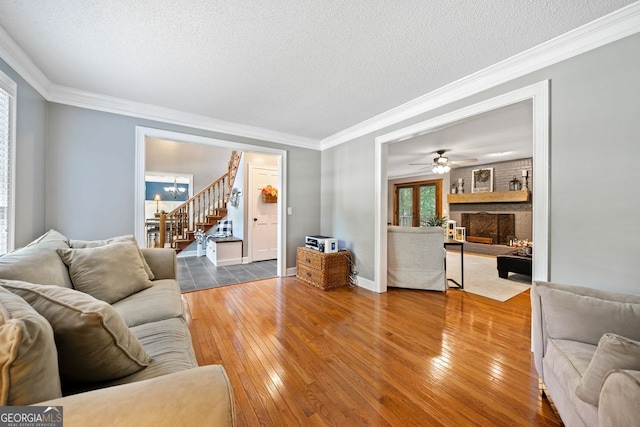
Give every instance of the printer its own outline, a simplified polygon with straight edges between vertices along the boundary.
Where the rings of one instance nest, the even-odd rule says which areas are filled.
[[[311,235],[305,237],[305,247],[326,253],[334,253],[338,251],[338,243],[337,239],[331,237],[319,235]]]

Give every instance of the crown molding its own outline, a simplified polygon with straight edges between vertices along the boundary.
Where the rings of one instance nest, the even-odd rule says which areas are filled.
[[[167,123],[237,136],[273,142],[296,147],[319,150],[319,141],[312,139],[247,125],[215,119],[205,116],[189,113],[182,111],[105,95],[57,85],[50,85],[48,101],[73,106]]]
[[[42,72],[24,52],[6,32],[1,26],[0,29],[0,57],[17,73],[42,96],[47,99],[48,93],[47,89],[51,84],[47,77]]]
[[[636,33],[640,32],[640,2],[636,2],[516,55],[410,101],[321,140],[321,150],[325,150],[357,138],[374,132],[424,113],[470,96],[538,70],[605,45]]]
[[[106,112],[157,121],[231,135],[272,142],[297,147],[320,150],[320,141],[313,139],[284,133],[262,128],[230,122],[168,108],[123,99],[53,84],[8,34],[4,29],[0,26],[0,57],[47,101],[57,103]]]

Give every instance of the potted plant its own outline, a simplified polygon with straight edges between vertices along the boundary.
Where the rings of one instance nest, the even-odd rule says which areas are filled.
[[[421,226],[426,227],[445,227],[447,221],[447,217],[431,216],[433,217],[428,217],[423,220],[421,220]]]

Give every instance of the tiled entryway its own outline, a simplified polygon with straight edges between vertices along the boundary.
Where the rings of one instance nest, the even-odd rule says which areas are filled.
[[[204,257],[188,257],[178,258],[178,267],[177,278],[182,292],[198,290],[223,286],[231,284],[269,278],[276,277],[277,265],[277,260],[272,260],[222,267],[216,267],[210,260]]]

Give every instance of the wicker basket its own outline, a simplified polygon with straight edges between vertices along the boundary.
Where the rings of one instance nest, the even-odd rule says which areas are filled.
[[[350,259],[350,253],[344,250],[340,252],[327,254],[310,249],[299,247],[297,253],[297,277],[307,283],[324,290],[329,290],[349,285]]]
[[[262,194],[262,199],[263,203],[277,203],[277,196],[273,196],[266,194]]]

